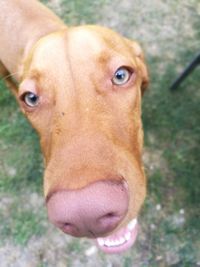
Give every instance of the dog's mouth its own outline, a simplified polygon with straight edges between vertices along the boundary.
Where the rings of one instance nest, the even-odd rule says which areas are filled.
[[[138,224],[137,219],[133,219],[133,220],[129,222],[127,226],[120,229],[115,233],[111,235],[104,238],[97,238],[96,241],[98,246],[103,252],[108,253],[120,253],[125,251],[131,247],[135,242],[137,236],[138,230]]]

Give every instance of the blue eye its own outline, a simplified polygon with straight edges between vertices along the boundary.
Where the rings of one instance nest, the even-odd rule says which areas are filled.
[[[117,86],[123,85],[128,82],[132,74],[132,72],[126,67],[120,67],[115,73],[113,78],[112,79],[112,83],[115,85],[119,85]]]
[[[30,107],[34,107],[38,105],[39,101],[39,97],[35,94],[31,92],[28,92],[24,93],[21,99],[22,99],[22,102],[23,100],[25,104]]]

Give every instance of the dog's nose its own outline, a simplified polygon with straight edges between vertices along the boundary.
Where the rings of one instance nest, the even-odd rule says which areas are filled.
[[[124,182],[99,181],[81,189],[75,190],[61,190],[51,195],[47,202],[48,216],[50,221],[64,232],[76,237],[95,237],[102,236],[114,230],[126,215],[128,208],[129,196],[127,187]]]

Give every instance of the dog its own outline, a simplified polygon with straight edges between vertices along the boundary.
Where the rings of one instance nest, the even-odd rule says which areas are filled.
[[[95,239],[99,248],[106,253],[118,253],[124,251],[132,246],[136,239],[138,228],[137,217],[145,198],[146,192],[146,180],[142,161],[143,133],[141,118],[141,98],[148,84],[148,73],[142,50],[138,43],[121,36],[112,30],[100,26],[90,25],[71,27],[66,26],[61,20],[39,1],[33,0],[2,0],[0,12],[0,74],[16,98],[22,111],[39,134],[42,153],[44,157],[45,166],[44,181],[44,193],[49,221],[65,233],[77,237],[86,237]]]

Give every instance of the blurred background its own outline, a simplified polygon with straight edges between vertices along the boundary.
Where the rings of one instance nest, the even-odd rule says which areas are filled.
[[[148,180],[148,194],[139,219],[141,227],[138,239],[134,247],[122,255],[106,255],[98,251],[92,241],[85,239],[76,239],[66,236],[50,225],[47,219],[42,190],[43,185],[42,178],[43,168],[37,135],[20,112],[14,98],[9,91],[5,89],[3,81],[0,82],[0,267],[103,267],[196,267],[200,265],[200,132],[200,66],[173,92],[168,89],[180,73],[200,51],[200,0],[134,0],[52,0],[43,2],[57,13],[68,25],[89,24],[98,24],[110,27],[127,37],[138,41],[142,46],[145,53],[149,68],[151,80],[149,88],[143,99],[143,121],[145,133],[144,161]]]

